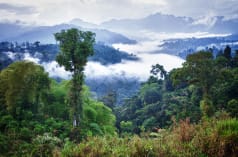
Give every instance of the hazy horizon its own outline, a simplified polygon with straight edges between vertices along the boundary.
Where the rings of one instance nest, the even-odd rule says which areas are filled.
[[[3,21],[22,21],[30,24],[45,25],[53,25],[62,23],[66,23],[72,20],[72,19],[79,18],[85,21],[98,24],[112,19],[129,19],[142,18],[155,13],[169,14],[170,15],[191,17],[197,19],[197,21],[202,23],[206,23],[210,21],[212,17],[217,16],[224,16],[225,19],[236,18],[238,17],[238,9],[236,6],[238,5],[238,1],[234,0],[213,0],[209,1],[203,0],[196,1],[182,0],[175,1],[171,0],[123,0],[119,1],[111,0],[78,0],[80,1],[72,0],[57,0],[57,2],[54,2],[46,0],[33,1],[29,0],[24,0],[20,1],[14,0],[0,0],[0,15],[5,18],[0,19]]]

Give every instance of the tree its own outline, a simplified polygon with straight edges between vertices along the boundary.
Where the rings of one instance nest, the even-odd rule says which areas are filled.
[[[115,104],[116,106],[117,98],[117,93],[114,91],[110,91],[110,92],[103,96],[100,100],[101,101],[107,106],[113,110],[114,110]]]
[[[201,88],[202,88],[203,94],[203,101],[201,101],[201,108],[203,112],[204,116],[205,115],[209,114],[206,112],[209,111],[210,116],[213,108],[212,102],[210,100],[210,91],[212,86],[215,82],[215,78],[217,69],[215,68],[212,53],[210,52],[200,51],[202,52],[195,53],[187,56],[186,61],[183,65],[183,67],[178,69],[174,72],[173,73],[172,80],[173,78],[174,83],[178,83],[179,79],[181,84],[181,82],[185,82],[188,84],[193,84]]]
[[[12,64],[5,69],[0,73],[0,104],[5,105],[5,109],[15,117],[19,118],[22,112],[26,110],[30,111],[36,114],[39,110],[43,102],[43,98],[45,94],[49,88],[49,80],[48,75],[41,66],[35,64],[32,62],[23,61],[19,62],[16,62]]]
[[[63,30],[60,32],[55,34],[55,37],[56,41],[59,41],[60,51],[56,59],[60,66],[64,66],[65,70],[68,71],[72,72],[72,85],[70,91],[70,102],[69,102],[72,108],[72,112],[73,126],[78,126],[79,124],[80,119],[82,115],[81,113],[82,111],[82,101],[81,94],[84,77],[83,71],[85,66],[87,62],[87,57],[93,55],[94,51],[93,50],[93,45],[95,41],[95,34],[91,32],[87,31],[81,31],[74,28],[67,30]]]
[[[234,99],[233,99],[229,101],[227,106],[229,113],[230,111],[231,116],[236,117],[238,117],[238,100]]]
[[[232,58],[232,67],[235,68],[233,67],[238,67],[238,49],[237,51],[236,49],[234,58]]]
[[[163,66],[159,64],[155,64],[157,65],[152,65],[152,70],[150,72],[151,74],[158,78],[158,76],[159,74],[160,78],[165,79],[167,77],[167,73]]]
[[[206,97],[210,94],[209,93],[211,87],[214,82],[214,77],[215,69],[213,63],[213,58],[212,53],[203,51],[201,52],[195,53],[188,56],[185,63],[184,62],[183,66],[179,72],[180,73],[184,76],[181,77],[184,77],[187,83],[191,84],[195,84],[199,86],[203,89],[203,96]]]
[[[70,81],[68,80],[64,80],[58,83],[53,79],[51,79],[50,88],[50,90],[47,96],[47,102],[48,104],[45,108],[44,106],[44,111],[45,115],[53,117],[59,119],[65,120],[69,120],[69,107],[67,104],[68,99],[67,95],[69,91]]]
[[[232,57],[231,56],[231,50],[230,46],[227,45],[225,49],[224,50],[224,57],[228,59],[230,61]]]

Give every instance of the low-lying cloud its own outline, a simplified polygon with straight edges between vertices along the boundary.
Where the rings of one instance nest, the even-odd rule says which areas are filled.
[[[156,64],[160,64],[164,66],[164,68],[168,71],[172,70],[174,68],[181,67],[181,66],[184,61],[184,60],[178,57],[169,55],[167,54],[141,54],[140,56],[141,60],[139,61],[123,61],[122,63],[105,66],[97,62],[88,62],[88,63],[85,69],[85,73],[88,78],[93,77],[110,76],[110,75],[114,76],[118,76],[133,77],[137,78],[141,81],[145,81],[150,75],[151,66]]]
[[[150,75],[151,66],[158,63],[159,64],[163,65],[166,70],[169,71],[174,68],[179,67],[181,66],[184,61],[184,60],[178,57],[169,55],[167,54],[159,54],[141,53],[143,54],[139,54],[140,60],[138,61],[127,61],[125,60],[120,63],[116,64],[108,65],[103,65],[98,62],[94,62],[90,61],[87,64],[85,68],[85,73],[86,77],[90,78],[107,77],[118,77],[135,78],[141,81],[145,81]],[[48,72],[50,77],[68,79],[72,78],[72,74],[64,69],[64,67],[60,67],[56,61],[46,62],[42,62],[37,58],[32,56],[28,53],[27,53],[23,55],[23,60],[27,60],[42,65],[46,71],[47,72]]]
[[[55,78],[70,79],[72,75],[71,74],[70,72],[66,71],[65,71],[64,67],[60,67],[56,61],[51,61],[53,62],[44,62],[41,64],[44,68],[49,74],[49,76]]]
[[[181,33],[169,34],[162,34],[164,33],[159,34],[147,32],[144,32],[144,35],[148,37],[148,40],[139,42],[135,45],[119,44],[114,44],[113,47],[137,56],[140,60],[134,61],[124,60],[120,63],[108,65],[103,65],[98,62],[89,61],[85,68],[85,73],[86,77],[91,78],[106,77],[110,76],[115,77],[125,77],[129,78],[133,77],[139,79],[137,80],[143,81],[147,80],[150,75],[150,72],[152,65],[159,64],[164,66],[165,70],[169,71],[175,68],[181,67],[184,60],[179,57],[166,54],[166,52],[163,52],[160,46],[163,42],[163,39],[174,38],[186,38],[195,36],[198,37],[221,36],[226,36],[221,34],[210,34],[205,32],[189,33]],[[65,79],[70,79],[72,75],[71,73],[64,70],[64,67],[59,66],[56,61],[46,62],[41,63],[36,54],[34,58],[29,53],[25,53],[23,59],[25,60],[29,60],[42,65],[49,74],[50,77],[59,77]],[[12,53],[8,52],[8,56],[12,58],[17,57]],[[160,53],[157,52],[160,51]]]

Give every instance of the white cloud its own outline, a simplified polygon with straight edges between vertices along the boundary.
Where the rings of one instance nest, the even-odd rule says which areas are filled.
[[[50,77],[59,77],[65,79],[70,79],[72,75],[71,74],[71,73],[64,70],[64,67],[60,67],[56,61],[51,61],[53,62],[44,62],[41,64],[44,68],[46,72],[47,71],[48,72]]]
[[[119,77],[123,76],[124,77],[129,78],[133,77],[139,79],[140,81],[144,81],[147,80],[150,75],[151,66],[156,64],[158,63],[164,66],[164,68],[168,71],[172,70],[174,68],[180,67],[184,61],[184,60],[178,57],[169,55],[167,54],[160,54],[140,53],[142,54],[138,54],[141,59],[138,61],[123,61],[122,63],[114,64],[106,66],[101,64],[97,62],[91,62],[93,61],[88,62],[85,68],[85,73],[86,77],[91,78],[95,78],[104,76],[115,77]],[[69,72],[65,71],[64,67],[60,67],[56,61],[40,63],[38,58],[32,57],[29,53],[25,53],[23,58],[26,60],[31,61],[35,63],[40,64],[44,67],[45,71],[48,72],[50,77],[59,77],[65,79],[70,79],[73,75]]]
[[[26,60],[39,64],[40,59],[32,57],[29,53],[24,53],[23,60]]]
[[[212,12],[210,13],[204,17],[199,17],[201,18],[197,19],[198,20],[194,22],[193,25],[204,25],[210,27],[214,26],[215,22],[216,24],[217,19],[218,18],[214,16],[216,15]]]
[[[209,0],[211,1],[203,0],[198,0],[194,1],[186,0],[119,0],[121,1],[113,0],[59,0],[55,1],[43,0],[34,1],[30,0],[21,0],[23,1],[15,0],[0,0],[0,2],[9,5],[7,6],[24,6],[28,8],[34,8],[34,14],[23,15],[19,13],[20,14],[12,14],[11,12],[4,12],[0,10],[1,17],[3,17],[14,20],[25,20],[29,22],[35,22],[43,24],[53,24],[65,22],[75,18],[80,18],[86,21],[98,23],[114,18],[118,19],[127,18],[137,18],[144,17],[148,15],[156,12],[160,12],[168,14],[172,14],[181,16],[204,17],[210,13],[214,13],[214,15],[223,15],[228,18],[231,17],[238,17],[238,7],[237,9],[238,1],[236,0]],[[3,11],[6,11],[6,7]],[[18,7],[18,11],[20,11]]]
[[[133,45],[129,44],[113,44],[113,47],[120,50],[137,55],[140,55],[140,53],[152,53],[160,51],[163,48],[159,47],[165,42],[162,40],[171,39],[182,39],[196,37],[196,38],[215,37],[221,37],[231,35],[229,34],[214,34],[206,32],[202,32],[186,33],[158,33],[147,31],[143,31],[136,34],[140,35],[138,37],[134,35],[134,38],[138,39],[141,35],[142,36],[145,38],[143,41],[138,42],[138,43]]]
[[[137,3],[141,4],[145,4],[156,5],[163,6],[167,5],[167,4],[166,0],[132,0],[133,3],[135,3],[139,4]]]
[[[155,54],[145,53],[141,53],[137,55],[141,58],[140,59],[139,61],[124,61],[120,63],[106,66],[101,64],[97,62],[91,62],[93,61],[88,62],[85,68],[85,73],[86,77],[91,78],[95,78],[105,76],[113,76],[117,77],[122,76],[129,78],[133,77],[137,78],[141,81],[145,81],[150,75],[151,66],[156,64],[158,63],[164,66],[164,68],[168,71],[172,70],[174,68],[180,67],[184,61],[184,60],[178,57],[169,55],[167,54]],[[72,75],[71,73],[64,70],[64,67],[60,67],[56,61],[40,63],[39,59],[30,55],[29,53],[25,53],[23,57],[24,61],[25,60],[31,61],[35,63],[40,64],[44,67],[45,71],[48,72],[50,77],[59,77],[65,79],[70,79]]]
[[[92,78],[103,76],[122,76],[122,75],[129,78],[132,77],[138,78],[141,81],[145,81],[150,75],[151,66],[157,64],[157,63],[163,65],[166,70],[169,71],[173,69],[174,68],[181,67],[181,66],[184,61],[184,60],[178,57],[169,55],[167,54],[153,54],[143,53],[145,54],[140,54],[141,60],[139,61],[125,61],[121,63],[107,66],[101,65],[100,63],[94,62],[88,62],[87,67],[86,65],[85,73],[87,77]]]

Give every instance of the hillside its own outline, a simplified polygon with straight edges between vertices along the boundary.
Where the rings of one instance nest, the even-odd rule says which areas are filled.
[[[234,57],[235,53],[235,49],[236,51],[238,48],[238,36],[234,34],[235,35],[231,35],[220,37],[214,37],[194,38],[176,39],[171,39],[165,40],[164,39],[163,44],[159,45],[159,47],[163,48],[159,51],[164,52],[165,52],[179,56],[185,59],[186,59],[187,55],[191,54],[197,51],[204,50],[209,50],[213,52],[214,56],[218,55],[228,44],[231,47],[232,51],[233,52],[231,52]]]
[[[128,38],[118,33],[116,33],[103,29],[94,28],[92,29],[85,29],[80,26],[69,24],[62,24],[50,26],[30,26],[26,25],[26,26],[18,24],[19,23],[0,23],[0,41],[4,41],[25,42],[32,42],[39,41],[44,44],[55,44],[55,40],[53,34],[62,30],[63,29],[76,28],[95,32],[97,34],[96,39],[97,42],[101,42],[110,45],[116,43],[117,43],[133,44],[137,42]],[[13,32],[15,33],[10,33]]]

